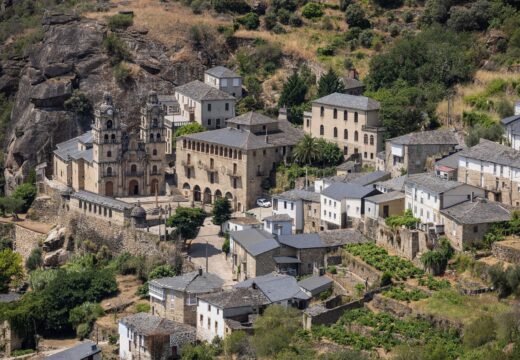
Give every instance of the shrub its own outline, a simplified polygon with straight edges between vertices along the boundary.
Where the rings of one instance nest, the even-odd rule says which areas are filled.
[[[391,24],[388,29],[389,32],[392,37],[397,37],[399,35],[400,31],[400,27],[399,25],[394,23],[395,24]]]
[[[31,271],[35,270],[43,265],[42,250],[40,247],[35,247],[31,252],[29,256],[26,261],[25,265],[28,270]]]
[[[514,109],[513,104],[506,99],[502,98],[495,105],[495,109],[498,114],[501,118],[505,118],[514,115]]]
[[[327,269],[327,271],[331,273],[332,274],[337,274],[337,267],[333,265],[331,267],[330,265]]]
[[[326,46],[317,48],[317,55],[320,56],[333,56],[334,54],[334,47],[330,45],[326,45]]]
[[[150,310],[151,309],[149,304],[147,303],[139,303],[135,305],[135,309],[137,313],[142,313],[140,312],[148,313]]]
[[[380,285],[382,286],[386,286],[392,284],[392,275],[389,271],[385,271],[382,275],[380,281]]]
[[[233,331],[230,335],[226,337],[224,341],[224,346],[223,344],[225,354],[229,356],[232,355],[243,355],[247,353],[249,348],[249,341],[248,337],[246,333],[242,331]]]
[[[64,102],[64,108],[67,110],[79,115],[88,115],[92,113],[93,108],[92,104],[89,100],[84,93],[78,90],[74,90],[71,97]]]
[[[25,212],[29,209],[33,202],[36,196],[37,192],[36,186],[30,183],[23,183],[14,190],[12,194],[12,198],[18,199],[24,201],[22,206],[21,211]]]
[[[230,246],[229,233],[226,233],[225,236],[225,238],[221,248],[222,250],[225,254],[229,254],[230,250]]]
[[[345,12],[345,20],[350,27],[358,27],[362,29],[368,28],[371,26],[369,21],[365,18],[365,13],[361,6],[355,3],[348,6]]]
[[[239,23],[244,26],[247,30],[255,30],[259,27],[260,23],[259,16],[255,13],[251,12],[237,19],[238,23]]]
[[[443,274],[447,266],[449,259],[453,256],[454,252],[448,239],[446,238],[441,238],[438,247],[434,250],[432,250],[422,254],[420,260],[424,267],[431,270],[436,274]]]
[[[420,278],[418,282],[419,285],[427,287],[430,290],[439,291],[437,290],[447,289],[451,287],[450,281],[446,280],[439,280],[430,275],[426,277]]]
[[[415,229],[417,224],[420,223],[420,219],[413,217],[412,211],[408,208],[403,215],[395,215],[387,217],[385,220],[386,225],[394,229],[398,228],[403,226],[409,229]]]
[[[339,6],[340,10],[344,12],[344,10],[345,12],[347,8],[352,2],[352,0],[340,0],[340,4]]]
[[[499,123],[495,123],[490,126],[485,126],[478,124],[471,128],[470,129],[467,136],[466,135],[465,141],[466,145],[470,147],[478,144],[481,138],[493,141],[500,141],[503,137],[504,129]]]
[[[114,31],[120,29],[125,29],[132,25],[133,23],[133,16],[129,14],[117,14],[108,18],[108,25],[111,31]]]
[[[415,301],[427,298],[429,296],[424,292],[417,289],[413,289],[409,290],[405,289],[403,285],[399,285],[401,286],[392,287],[390,290],[383,292],[383,295],[390,298],[400,301],[410,302]]]
[[[289,25],[293,26],[294,27],[299,27],[302,25],[302,21],[300,17],[298,15],[294,14],[292,14],[289,19]]]
[[[118,64],[120,62],[126,60],[130,60],[131,56],[126,44],[115,34],[110,34],[103,40],[103,45],[105,49],[110,56],[112,65]]]
[[[321,301],[325,301],[327,299],[332,295],[333,291],[332,289],[329,289],[324,291],[319,294],[319,297]]]
[[[132,81],[132,75],[128,67],[123,64],[118,64],[114,67],[113,72],[113,74],[116,81],[121,87],[127,87]]]
[[[373,34],[373,32],[369,29],[362,31],[359,36],[359,40],[360,44],[364,47],[369,48],[372,46]]]
[[[264,17],[264,24],[266,29],[269,30],[273,29],[273,28],[277,23],[277,14],[272,11],[268,11],[266,15]]]
[[[287,25],[289,24],[289,20],[292,13],[289,10],[285,9],[281,9],[277,11],[278,19],[280,22],[281,23]]]
[[[322,17],[324,13],[321,4],[319,4],[312,2],[308,3],[302,7],[302,16],[309,19],[317,18]]]
[[[77,336],[82,340],[88,337],[91,331],[91,325],[86,323],[82,323],[77,326],[76,331]]]
[[[227,12],[235,12],[240,14],[244,14],[251,11],[251,7],[243,0],[212,0],[212,5],[215,10],[220,13]]]
[[[150,280],[159,278],[176,276],[177,272],[171,265],[167,264],[165,265],[160,265],[154,268],[148,275],[148,279]]]
[[[469,326],[464,329],[464,336],[463,341],[465,346],[470,349],[479,347],[495,339],[496,335],[497,325],[493,318],[489,316],[483,316],[473,321]]]
[[[409,11],[405,11],[403,14],[403,21],[406,23],[410,23],[412,22],[414,18],[414,14],[413,13]]]

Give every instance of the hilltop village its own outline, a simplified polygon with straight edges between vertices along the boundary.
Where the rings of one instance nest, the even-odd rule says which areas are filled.
[[[520,208],[520,106],[515,115],[501,120],[506,134],[501,143],[483,139],[469,148],[455,130],[446,128],[420,131],[389,139],[379,117],[380,102],[364,96],[362,82],[314,100],[300,127],[291,124],[283,107],[276,118],[254,111],[237,115],[236,102],[243,96],[242,78],[232,70],[219,65],[206,70],[203,81],[196,80],[177,87],[173,94],[159,94],[152,90],[143,96],[138,127],[128,127],[109,91],[95,107],[90,131],[55,145],[52,162],[40,163],[33,172],[37,195],[26,215],[3,225],[16,238],[13,247],[29,265],[39,252],[36,268],[59,272],[91,262],[120,272],[110,290],[82,300],[84,308],[74,307],[74,327],[82,342],[56,348],[48,344],[54,330],[49,318],[39,325],[23,326],[17,312],[3,319],[0,346],[6,357],[27,353],[51,359],[157,359],[188,358],[200,350],[212,359],[223,342],[226,355],[248,356],[248,337],[259,355],[272,358],[288,344],[257,345],[256,336],[265,336],[267,322],[288,317],[298,325],[292,331],[305,334],[332,352],[346,351],[339,358],[391,357],[396,345],[417,344],[423,347],[433,337],[451,360],[463,353],[463,335],[489,317],[486,306],[504,316],[514,312],[515,302],[498,299],[518,289],[497,283],[498,272],[520,265],[520,243],[516,209]],[[27,297],[37,291],[31,279],[31,291],[10,286],[0,296],[0,301],[16,309]],[[320,146],[329,146],[340,160],[326,170],[316,157]],[[384,321],[401,325],[393,331],[373,331]],[[124,282],[140,277],[146,287],[127,287]],[[147,258],[158,260],[146,275],[139,275],[148,264]],[[286,178],[290,167],[302,169],[293,179]],[[417,327],[417,335],[407,338],[405,327]],[[131,262],[144,261],[143,269]]]

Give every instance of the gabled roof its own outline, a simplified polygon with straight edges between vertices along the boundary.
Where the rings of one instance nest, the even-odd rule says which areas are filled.
[[[150,283],[162,288],[166,288],[188,293],[192,294],[207,293],[216,291],[222,288],[224,281],[218,276],[214,274],[206,272],[202,272],[202,275],[198,270],[193,272],[187,273],[179,276],[159,278],[151,280]]]
[[[416,185],[420,187],[435,193],[440,194],[463,185],[465,185],[456,181],[441,179],[441,178],[429,173],[422,173],[418,174],[409,175],[405,181],[405,185]]]
[[[90,202],[113,209],[121,211],[133,209],[133,205],[110,197],[107,197],[83,190],[79,190],[71,195],[71,197],[76,199]]]
[[[347,77],[345,77],[341,79],[347,90],[359,88],[364,87],[364,85],[360,80],[353,78]]]
[[[89,162],[92,162],[92,148],[85,150],[79,150],[79,143],[86,145],[92,144],[93,140],[93,136],[92,131],[89,131],[79,136],[58,144],[56,146],[56,150],[54,150],[54,154],[64,161],[68,161],[71,159],[78,159],[82,158]]]
[[[280,244],[294,248],[299,249],[318,248],[322,248],[327,247],[320,238],[319,234],[315,233],[306,233],[302,234],[279,235],[277,239]]]
[[[261,290],[250,288],[235,288],[233,289],[210,294],[202,295],[198,297],[201,300],[222,309],[229,309],[243,307],[255,307],[267,305],[272,302],[265,296]]]
[[[282,193],[273,195],[273,198],[275,198],[293,201],[297,200],[301,200],[313,202],[319,202],[320,200],[320,194],[315,192],[311,191],[296,189],[291,189],[293,190],[286,191]]]
[[[504,125],[508,125],[519,120],[520,120],[520,115],[515,115],[501,119],[501,123]]]
[[[436,160],[435,166],[437,167],[444,166],[453,169],[457,169],[459,164],[459,160],[460,156],[464,154],[464,150],[457,152],[447,156],[437,161]]]
[[[405,194],[399,191],[394,191],[386,193],[385,193],[372,196],[364,198],[366,202],[367,201],[374,203],[382,203],[395,200],[403,199],[405,198]]]
[[[278,248],[279,246],[278,242],[274,239],[273,235],[261,229],[252,228],[239,231],[234,231],[230,232],[230,237],[237,243],[246,251],[253,256],[256,256],[272,250]]]
[[[386,180],[391,178],[391,174],[388,172],[387,172],[379,170],[368,173],[366,173],[358,177],[357,177],[350,181],[351,183],[358,184],[364,186],[372,184],[378,181]]]
[[[355,229],[339,229],[333,230],[322,231],[318,233],[323,243],[328,247],[334,247],[343,245],[347,244],[351,244],[364,243],[369,241],[359,230]]]
[[[441,130],[437,130],[414,132],[387,140],[394,144],[409,145],[433,145],[437,144],[444,145],[458,145],[459,142],[455,133],[451,130],[439,129]]]
[[[377,101],[367,97],[363,96],[358,96],[346,94],[338,93],[333,93],[313,101],[313,104],[327,105],[354,109],[367,111],[374,110],[378,110],[380,107],[380,103]]]
[[[229,223],[231,223],[243,225],[258,225],[263,223],[254,217],[250,216],[246,216],[244,217],[235,217],[228,220]]]
[[[514,149],[485,139],[480,139],[479,144],[465,150],[460,156],[480,160],[487,162],[510,166],[520,168],[520,151]]]
[[[240,75],[239,75],[233,71],[223,66],[216,66],[205,71],[206,74],[219,78],[233,78],[240,77]]]
[[[407,175],[404,175],[384,181],[380,182],[377,182],[376,185],[391,190],[404,192],[404,188],[405,182],[407,178]]]
[[[299,299],[308,300],[310,297],[303,292],[298,285],[296,279],[292,276],[281,274],[272,273],[246,280],[235,285],[234,288],[248,288],[253,287],[253,283],[272,303],[292,299]]]
[[[270,148],[274,146],[265,142],[265,137],[261,136],[257,136],[248,131],[234,128],[223,128],[220,129],[184,135],[183,138],[202,141],[215,144],[228,146],[245,150],[252,150],[259,149]]]
[[[477,200],[463,202],[442,210],[441,211],[442,214],[454,220],[460,224],[476,224],[487,223],[502,222],[511,220],[511,210],[504,205],[500,203],[478,198]]]
[[[246,113],[227,120],[227,123],[231,123],[243,125],[261,125],[275,123],[279,121],[277,120],[256,112],[251,111]]]
[[[340,201],[347,198],[354,199],[361,199],[373,193],[375,194],[379,192],[371,186],[363,186],[358,184],[352,183],[335,182],[330,185],[322,191],[322,195],[326,196],[333,199]]]
[[[235,100],[235,98],[227,93],[211,86],[198,80],[195,80],[191,82],[180,86],[175,88],[175,92],[179,93],[191,99],[196,101],[219,100]]]
[[[332,285],[333,281],[329,278],[326,276],[312,276],[310,277],[298,282],[298,285],[302,288],[306,290],[311,292],[324,286],[328,285]]]
[[[121,319],[120,322],[126,326],[132,329],[140,335],[148,336],[149,335],[170,335],[182,333],[189,334],[193,334],[197,331],[194,327],[189,325],[146,313],[137,313]]]
[[[289,215],[284,213],[279,213],[281,214],[274,214],[270,216],[263,218],[262,220],[277,222],[292,222],[293,220]]]
[[[60,360],[85,359],[93,355],[97,354],[101,352],[101,348],[94,342],[89,340],[86,340],[81,343],[73,347],[68,349],[45,357],[45,359],[54,360]]]

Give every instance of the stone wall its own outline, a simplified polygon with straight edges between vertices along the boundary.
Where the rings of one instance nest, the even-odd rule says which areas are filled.
[[[368,279],[368,282],[372,284],[374,283],[378,283],[381,277],[382,273],[373,267],[369,265],[357,257],[352,255],[345,251],[342,253],[343,265],[347,267],[348,270],[363,279]]]
[[[515,264],[520,264],[520,239],[514,239],[510,240],[507,240],[496,242],[492,244],[492,251],[494,256],[499,260]]]
[[[371,304],[376,308],[384,312],[387,312],[394,315],[398,317],[404,317],[412,314],[412,309],[405,304],[401,302],[391,298],[384,296],[381,294],[375,294],[373,300]]]
[[[335,323],[342,316],[345,311],[360,308],[364,306],[365,299],[358,300],[343,304],[331,309],[321,308],[322,311],[318,311],[314,312],[315,308],[311,308],[303,313],[303,325],[304,329],[310,330],[312,326],[321,325],[329,325]]]
[[[46,234],[45,234],[27,229],[18,224],[15,225],[14,250],[21,254],[24,261],[28,258],[31,252],[34,248],[38,247],[39,243],[46,239]]]

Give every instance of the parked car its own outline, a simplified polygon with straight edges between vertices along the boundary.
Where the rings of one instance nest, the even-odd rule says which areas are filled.
[[[256,204],[261,207],[268,208],[266,207],[271,207],[271,202],[268,200],[264,198],[259,198],[258,200],[257,198]]]

